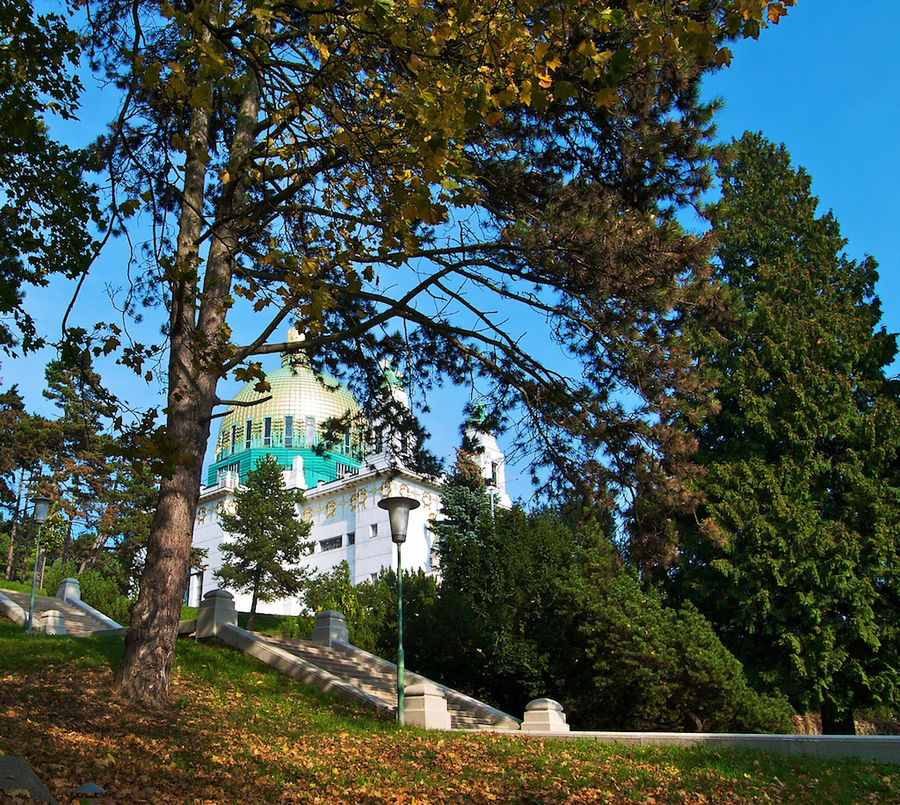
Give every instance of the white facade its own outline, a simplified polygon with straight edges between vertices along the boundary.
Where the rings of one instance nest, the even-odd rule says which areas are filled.
[[[478,430],[470,425],[467,429],[465,435],[466,439],[474,448],[471,458],[479,466],[492,507],[497,506],[506,509],[511,508],[512,502],[506,491],[505,464],[505,455],[499,447],[495,437],[491,434]]]
[[[240,481],[262,456],[272,455],[281,464],[286,489],[304,491],[304,501],[296,514],[311,525],[309,538],[315,549],[302,561],[312,574],[329,571],[346,560],[354,585],[377,577],[383,568],[397,568],[397,547],[392,541],[388,513],[376,504],[385,497],[402,496],[419,500],[419,507],[410,512],[407,539],[402,548],[402,569],[435,572],[437,560],[433,522],[440,514],[440,483],[407,470],[395,457],[403,452],[403,437],[394,433],[390,422],[378,423],[380,453],[366,456],[357,430],[348,427],[344,444],[317,449],[324,420],[359,410],[359,404],[338,381],[313,373],[301,354],[282,355],[282,368],[266,374],[271,390],[263,394],[249,384],[236,395],[240,403],[221,420],[215,459],[207,475],[208,486],[201,487],[192,545],[207,551],[204,570],[189,577],[187,604],[198,607],[204,592],[219,586],[212,574],[224,564],[220,545],[230,539],[219,523],[219,512],[234,510],[234,495],[240,488]],[[467,436],[476,449],[472,458],[481,466],[492,505],[511,506],[505,487],[504,457],[492,435],[480,431],[476,422],[471,422]],[[408,408],[409,400],[400,377],[384,364],[385,389],[396,403]],[[304,607],[299,597],[259,603],[258,610],[276,614],[299,614]],[[238,610],[248,611],[251,605],[252,595],[232,590]],[[292,329],[288,341],[301,340]]]
[[[386,456],[382,454],[373,458],[358,474],[333,481],[304,491],[304,501],[297,514],[312,525],[308,539],[313,542],[313,553],[303,561],[313,574],[330,570],[346,560],[354,584],[376,578],[383,568],[397,568],[397,549],[391,538],[388,513],[377,505],[381,498],[400,495],[417,499],[421,505],[410,513],[407,540],[402,547],[403,569],[432,572],[436,569],[435,536],[431,526],[440,511],[440,487],[406,470],[390,467]],[[208,552],[203,575],[192,575],[188,595],[188,605],[198,606],[204,592],[219,586],[211,574],[222,565],[221,543],[229,538],[219,524],[218,511],[233,510],[235,493],[239,488],[236,474],[227,474],[218,485],[203,487],[195,523],[193,545]],[[258,604],[258,610],[276,614],[299,614],[303,607],[299,597]],[[231,590],[238,610],[249,611],[252,595]],[[303,489],[296,471],[286,471],[284,475],[287,489]]]

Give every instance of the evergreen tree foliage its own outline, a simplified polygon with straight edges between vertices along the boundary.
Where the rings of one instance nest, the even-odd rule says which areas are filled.
[[[740,662],[722,644],[708,620],[689,604],[676,609],[665,605],[655,589],[644,587],[633,570],[625,567],[610,542],[599,540],[581,552],[579,562],[571,568],[569,577],[562,582],[557,619],[562,630],[557,647],[564,661],[558,666],[556,681],[563,693],[569,720],[586,728],[694,731],[791,732],[791,708],[782,696],[761,696],[749,686]]]
[[[59,450],[49,460],[49,473],[56,492],[53,496],[61,502],[73,524],[77,524],[79,532],[93,529],[109,501],[108,493],[112,490],[110,461],[113,439],[104,431],[117,412],[116,401],[105,389],[88,356],[82,353],[73,360],[56,359],[49,362],[45,370],[47,385],[43,395],[61,411],[57,422],[62,436]]]
[[[750,688],[739,662],[721,644],[708,621],[689,605],[676,610],[665,606],[655,589],[645,589],[635,574],[624,566],[608,536],[594,525],[590,530],[574,527],[562,512],[550,509],[527,513],[518,507],[490,514],[484,487],[475,482],[463,456],[442,495],[443,519],[434,524],[440,543],[442,581],[433,607],[420,624],[410,617],[406,641],[419,663],[411,666],[513,712],[522,712],[529,699],[548,695],[563,702],[571,724],[588,729],[657,729],[771,731],[788,730],[790,709],[784,699],[760,697]]]
[[[350,642],[354,645],[385,657],[393,657],[397,650],[397,578],[395,570],[384,568],[376,579],[352,585],[348,563],[342,562],[330,571],[318,574],[304,583],[304,602],[311,613],[333,608],[345,615]],[[430,632],[437,616],[435,605],[438,589],[436,578],[420,570],[413,572],[403,571],[404,617],[406,641],[412,634],[414,645],[420,644],[416,636]],[[312,628],[312,617],[302,613],[298,618],[298,628]],[[423,667],[424,658],[407,650],[407,657],[411,657],[417,670]]]
[[[89,567],[100,568],[113,558],[125,574],[121,578],[123,595],[136,590],[158,491],[158,479],[144,462],[132,460],[128,454],[134,452],[134,442],[143,437],[139,430],[112,435],[111,431],[120,416],[120,403],[105,387],[88,354],[65,350],[46,366],[47,387],[43,395],[56,404],[61,414],[54,424],[60,433],[58,447],[44,458],[54,499],[58,499],[66,511],[72,526],[62,546],[62,559],[76,559],[80,573]]]
[[[296,565],[313,544],[303,539],[309,534],[310,524],[297,518],[297,505],[302,502],[302,492],[285,489],[282,471],[275,458],[268,456],[259,460],[256,467],[248,472],[245,486],[234,495],[235,509],[233,513],[224,512],[219,516],[223,530],[232,536],[232,541],[222,543],[223,564],[215,575],[224,586],[252,592],[252,600],[247,629],[253,628],[258,600],[267,601],[300,593],[307,570]]]
[[[821,710],[826,731],[853,731],[852,707],[875,702],[895,705],[900,701],[898,643],[900,575],[900,488],[898,383],[884,375],[896,352],[895,338],[880,327],[880,304],[874,293],[876,263],[870,256],[858,262],[847,258],[837,222],[829,212],[818,216],[807,173],[793,168],[786,150],[753,133],[729,146],[718,167],[723,197],[706,210],[717,242],[714,277],[722,284],[731,317],[718,327],[696,327],[688,333],[697,360],[714,379],[717,415],[683,423],[698,444],[697,460],[707,470],[698,483],[707,501],[696,526],[683,524],[680,562],[670,580],[675,594],[695,602],[754,678],[770,690],[784,691],[798,709]]]

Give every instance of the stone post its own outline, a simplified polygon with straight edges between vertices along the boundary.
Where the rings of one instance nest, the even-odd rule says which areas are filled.
[[[317,613],[312,632],[311,641],[330,646],[336,643],[349,644],[349,635],[345,617],[342,613],[332,610],[325,610]]]
[[[80,583],[78,578],[63,578],[58,587],[55,597],[61,600],[81,600]]]
[[[237,615],[233,595],[225,589],[215,589],[206,593],[198,611],[195,636],[199,639],[215,636],[219,626],[224,624],[237,625]]]
[[[422,682],[406,687],[405,692],[404,724],[428,729],[451,730],[451,717],[449,713],[446,700],[441,690],[436,686],[427,682]]]
[[[41,615],[40,626],[40,630],[46,634],[55,635],[66,635],[66,626],[62,615],[59,610],[52,609],[46,611]]]
[[[566,721],[563,706],[558,702],[548,698],[540,698],[531,701],[526,706],[524,717],[520,730],[524,732],[569,732],[570,728]]]

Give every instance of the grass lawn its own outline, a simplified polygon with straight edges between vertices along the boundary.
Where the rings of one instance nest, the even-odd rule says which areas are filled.
[[[26,583],[11,581],[3,579],[0,585],[3,589],[30,593],[31,589],[31,583]],[[42,588],[36,588],[36,595],[44,595],[45,593]]]
[[[71,802],[71,790],[90,779],[109,792],[101,802],[202,803],[312,802],[329,803],[741,803],[774,802],[829,803],[900,803],[900,767],[784,758],[757,753],[695,749],[624,748],[585,741],[566,742],[489,734],[439,733],[400,728],[288,680],[246,656],[223,647],[187,640],[179,642],[172,674],[172,708],[163,714],[139,714],[117,699],[112,688],[113,667],[122,653],[122,637],[83,639],[24,635],[19,627],[0,620],[0,754],[22,754],[61,803]]]

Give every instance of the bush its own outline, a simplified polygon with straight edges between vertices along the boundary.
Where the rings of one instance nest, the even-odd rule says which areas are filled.
[[[76,562],[57,560],[44,571],[44,587],[50,595],[54,595],[61,581],[65,578],[79,578],[82,601],[118,622],[127,625],[130,620],[130,612],[134,602],[121,593],[115,566],[112,573],[90,568],[78,575]]]
[[[51,596],[55,595],[60,583],[64,578],[77,577],[77,564],[73,561],[69,561],[64,563],[59,558],[44,569],[43,586],[46,593]]]
[[[305,614],[301,614],[293,618],[282,622],[281,627],[281,633],[283,637],[305,639],[310,639],[315,619],[314,615]]]
[[[636,574],[621,566],[611,548],[598,546],[566,586],[565,617],[571,631],[567,641],[581,656],[569,666],[575,671],[560,680],[570,720],[585,728],[699,731],[791,732],[792,710],[784,698],[759,696],[749,685],[739,661],[724,647],[708,621],[690,604],[678,609],[664,606],[655,590],[643,588]]]

